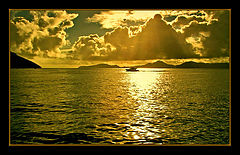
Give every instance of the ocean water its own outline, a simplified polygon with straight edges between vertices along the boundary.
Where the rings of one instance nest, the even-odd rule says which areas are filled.
[[[139,72],[126,72],[125,69],[113,68],[115,69],[106,68],[104,69],[10,69],[10,143],[13,144],[229,144],[229,109],[230,105],[229,96],[229,69],[146,69],[142,68]]]

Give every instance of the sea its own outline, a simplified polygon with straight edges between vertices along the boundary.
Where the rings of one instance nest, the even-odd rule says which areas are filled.
[[[10,144],[93,144],[98,145],[105,144],[109,145],[116,144],[130,145],[134,144],[149,145],[178,144],[230,144],[230,80],[229,69],[189,68],[139,68],[139,72],[128,72],[123,68],[98,68],[84,69],[72,68],[60,69],[42,68],[40,69],[10,69],[10,101],[9,105],[10,111]]]

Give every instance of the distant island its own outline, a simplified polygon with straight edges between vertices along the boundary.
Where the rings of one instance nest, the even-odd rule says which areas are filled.
[[[85,69],[90,68],[121,68],[117,65],[113,65],[103,64],[96,64],[98,65],[85,66],[81,66],[77,68],[85,68],[83,69],[87,68]]]
[[[162,61],[157,61],[153,63],[148,63],[144,65],[135,66],[133,67],[140,68],[173,68],[176,66],[168,64]]]
[[[144,65],[133,66],[130,67],[142,68],[229,68],[229,63],[199,63],[192,61],[185,62],[179,65],[171,65],[166,63],[162,61],[157,61],[153,63],[148,63]],[[87,69],[88,68],[131,68],[129,67],[131,66],[125,67],[120,67],[117,65],[99,64],[95,65],[87,66],[81,66],[78,68],[83,68]]]
[[[187,62],[186,62],[176,66],[176,68],[229,68],[229,63],[198,63],[191,61]]]
[[[26,59],[22,57],[17,55],[16,53],[12,52],[10,52],[10,67],[13,68],[41,68],[41,66],[40,66],[35,63],[33,63],[33,62]]]

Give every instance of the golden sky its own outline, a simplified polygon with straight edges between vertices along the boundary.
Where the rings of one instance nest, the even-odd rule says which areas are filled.
[[[116,64],[122,66],[128,65],[143,64],[160,60],[173,64],[190,60],[209,62],[229,62],[229,22],[230,10],[10,10],[10,50],[20,55],[37,63],[44,68],[54,67],[77,67],[81,65],[88,65],[100,63]]]

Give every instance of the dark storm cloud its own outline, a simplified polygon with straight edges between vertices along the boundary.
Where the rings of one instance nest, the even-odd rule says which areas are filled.
[[[161,15],[157,14],[154,18],[149,20],[145,25],[140,28],[141,30],[133,36],[129,35],[131,31],[137,29],[132,27],[119,27],[115,29],[111,32],[107,32],[104,36],[104,42],[111,44],[114,48],[114,52],[110,50],[106,52],[104,56],[105,60],[141,60],[161,58],[181,58],[194,57],[198,56],[194,54],[191,49],[182,36],[177,33],[171,26],[166,24],[162,19]],[[90,56],[89,59],[93,59]],[[95,56],[94,59],[98,59]],[[103,59],[100,56],[99,59]]]
[[[214,20],[211,24],[204,23],[200,24],[197,22],[192,23],[191,26],[188,27],[184,29],[184,33],[183,34],[185,38],[189,38],[191,37],[197,40],[197,39],[201,40],[202,48],[194,48],[194,42],[192,42],[193,48],[193,50],[198,50],[201,54],[202,57],[222,57],[229,56],[229,28],[230,30],[229,23],[229,11],[220,11],[209,12],[218,20]]]

